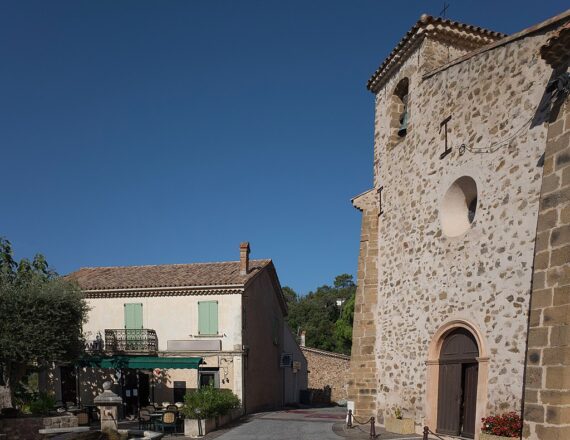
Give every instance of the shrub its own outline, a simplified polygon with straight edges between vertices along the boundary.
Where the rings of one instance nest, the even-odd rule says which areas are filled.
[[[215,388],[212,386],[208,386],[193,392],[185,394],[184,405],[181,411],[185,416],[194,419],[206,419],[227,414],[231,409],[240,408],[240,401],[238,397],[229,390]]]
[[[521,436],[522,428],[522,421],[520,415],[514,411],[497,416],[491,416],[482,419],[483,424],[481,430],[485,433],[500,436],[517,438]]]
[[[32,414],[37,415],[48,415],[50,410],[54,408],[56,401],[54,397],[46,393],[39,393],[38,397],[34,400],[29,403],[29,409]]]

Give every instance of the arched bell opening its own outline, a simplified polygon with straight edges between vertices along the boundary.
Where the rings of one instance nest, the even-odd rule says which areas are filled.
[[[398,82],[390,98],[390,107],[389,111],[390,121],[390,127],[392,131],[390,137],[390,146],[392,147],[405,138],[410,129],[409,93],[409,80],[406,76]]]

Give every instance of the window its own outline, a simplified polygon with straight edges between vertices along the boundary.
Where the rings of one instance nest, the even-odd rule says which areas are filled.
[[[199,387],[201,388],[209,386],[212,386],[216,388],[220,388],[219,381],[219,368],[204,368],[199,370]]]
[[[198,327],[199,325],[198,334],[201,335],[218,335],[218,301],[202,301],[198,303]]]
[[[184,402],[184,397],[186,393],[186,381],[174,381],[173,384],[174,385],[173,394],[174,399],[173,400],[175,403],[180,402]]]
[[[275,316],[273,317],[272,326],[272,340],[274,345],[279,345],[280,337],[280,331],[279,322],[278,318]]]
[[[403,78],[395,88],[390,101],[389,118],[390,116],[390,129],[393,130],[390,137],[390,146],[393,146],[406,136],[409,130],[409,122],[410,118],[409,105],[409,82],[408,78]]]
[[[460,236],[470,228],[475,218],[478,201],[478,196],[477,185],[474,179],[468,176],[464,176],[454,181],[443,198],[440,211],[441,224],[444,234],[450,237]]]

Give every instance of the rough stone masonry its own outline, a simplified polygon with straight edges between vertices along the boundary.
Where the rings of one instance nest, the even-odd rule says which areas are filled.
[[[374,187],[352,200],[363,213],[352,356],[348,391],[358,416],[376,416],[381,425],[398,407],[406,418],[414,419],[418,433],[423,425],[438,430],[438,407],[443,405],[439,380],[441,350],[449,333],[464,328],[478,345],[475,438],[479,437],[481,417],[513,410],[521,412],[526,401],[525,437],[539,439],[567,439],[569,418],[570,356],[557,345],[567,345],[566,326],[570,312],[567,303],[569,283],[567,205],[570,193],[567,109],[556,100],[551,81],[568,70],[567,57],[555,67],[540,55],[570,19],[570,11],[510,36],[451,21],[425,16],[406,35],[368,83],[375,96]],[[567,52],[570,45],[561,44],[551,50]],[[561,389],[554,398],[550,389]],[[528,367],[525,385],[528,339]],[[403,131],[404,113],[408,122]]]

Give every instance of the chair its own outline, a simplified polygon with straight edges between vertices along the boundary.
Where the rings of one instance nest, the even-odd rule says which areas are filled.
[[[80,410],[75,414],[76,418],[77,416],[78,426],[83,426],[88,425],[90,424],[89,415],[87,411],[88,410]]]
[[[156,412],[156,407],[153,405],[148,405],[144,407],[144,409],[149,411],[151,414],[155,412]]]
[[[157,427],[164,433],[166,428],[166,430],[171,429],[175,433],[177,429],[177,413],[173,411],[165,411],[162,416],[161,420],[157,423]]]
[[[143,428],[150,429],[152,426],[152,422],[151,418],[150,413],[147,409],[141,409],[139,412],[138,423],[139,421],[139,429],[145,429]]]
[[[174,404],[171,404],[166,407],[167,412],[168,411],[171,411],[178,412],[179,408]]]

